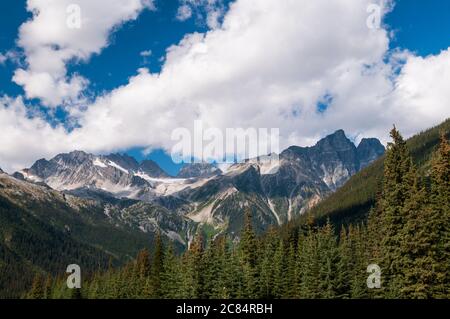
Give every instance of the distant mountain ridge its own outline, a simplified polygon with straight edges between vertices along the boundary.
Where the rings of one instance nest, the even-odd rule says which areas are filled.
[[[176,177],[171,177],[160,168],[157,163],[150,160],[138,162],[131,156],[124,154],[96,155],[75,151],[65,154],[60,154],[49,160],[40,159],[28,169],[24,169],[14,174],[16,178],[42,184],[48,184],[51,188],[77,196],[99,200],[110,199],[129,199],[141,201],[167,209],[180,218],[187,218],[195,223],[211,225],[215,232],[239,233],[243,216],[242,209],[246,207],[251,210],[261,231],[274,224],[283,224],[317,204],[323,197],[339,188],[353,175],[384,153],[384,148],[378,139],[363,139],[357,148],[346,136],[342,129],[322,139],[315,145],[310,147],[292,146],[280,153],[278,162],[271,162],[269,157],[261,161],[250,159],[244,162],[231,165],[225,172],[213,165],[206,163],[185,164]],[[184,238],[185,232],[180,229],[180,242],[187,242],[191,238]]]
[[[371,208],[375,204],[376,194],[380,191],[380,187],[383,176],[383,165],[384,157],[381,156],[369,165],[364,165],[364,169],[353,176],[340,188],[322,201],[309,212],[315,217],[319,219],[323,222],[328,218],[336,223],[349,223],[362,221],[366,218]],[[439,138],[441,131],[450,140],[450,118],[440,124],[417,134],[406,140],[407,145],[409,149],[415,164],[420,172],[427,176],[431,165],[432,155],[439,144]],[[361,150],[370,155],[370,153],[363,144]],[[365,144],[374,142],[368,140]],[[368,158],[373,158],[373,156],[368,155]],[[303,218],[298,222],[304,222]]]

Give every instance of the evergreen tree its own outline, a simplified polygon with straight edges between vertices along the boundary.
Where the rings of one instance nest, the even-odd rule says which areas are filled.
[[[150,279],[152,298],[161,298],[161,275],[163,268],[164,253],[164,249],[160,233],[158,232],[156,237],[155,244],[155,248],[152,260],[150,272]]]
[[[161,277],[162,281],[161,291],[164,298],[172,299],[183,298],[182,283],[183,278],[181,273],[181,269],[178,258],[175,256],[174,251],[172,246],[170,245],[164,255],[163,270]]]
[[[317,236],[314,231],[311,225],[309,225],[304,240],[298,240],[298,252],[299,256],[298,261],[301,276],[301,280],[299,292],[301,298],[311,299],[314,298],[318,298],[320,293],[318,285],[319,271],[319,266],[317,242]]]
[[[202,296],[203,286],[203,276],[202,272],[203,266],[204,242],[202,232],[198,232],[196,235],[184,257],[184,271],[183,286],[184,291],[188,298],[199,298]]]
[[[450,298],[450,206],[450,145],[443,130],[441,133],[441,140],[439,148],[434,156],[432,163],[432,185],[431,208],[432,216],[429,216],[434,228],[433,232],[435,235],[436,241],[432,247],[432,253],[437,263],[435,270],[435,280],[433,290],[433,296],[437,298]]]
[[[284,293],[283,297],[292,299],[297,297],[298,279],[298,275],[299,271],[296,266],[297,255],[296,248],[296,240],[291,236],[289,243],[289,245],[285,254],[286,262],[286,271],[284,283],[285,287],[284,289]]]
[[[244,226],[243,230],[241,234],[241,240],[239,245],[240,253],[240,259],[242,267],[244,279],[243,296],[245,298],[256,298],[258,290],[257,269],[256,267],[257,263],[257,256],[258,256],[256,236],[253,230],[251,211],[248,208],[245,212],[245,217]]]
[[[273,267],[273,280],[272,284],[273,288],[273,298],[280,298],[284,297],[285,290],[287,277],[285,260],[284,253],[284,246],[283,241],[279,238],[278,243],[273,256],[273,261],[271,267]]]
[[[336,289],[336,296],[339,298],[346,298],[350,297],[352,277],[352,272],[355,266],[355,261],[352,257],[352,248],[351,243],[347,235],[346,228],[342,226],[339,238],[339,244],[338,248],[339,256],[339,260],[337,265],[336,284],[335,291]]]
[[[337,285],[336,279],[338,275],[339,252],[338,251],[334,229],[329,219],[326,225],[318,232],[318,248],[319,270],[319,277],[317,278],[319,286],[320,298],[335,298]]]
[[[405,224],[405,219],[403,215],[403,209],[405,202],[409,196],[412,185],[411,175],[412,163],[406,144],[401,135],[394,126],[390,134],[394,142],[388,144],[384,165],[384,170],[383,191],[380,203],[381,207],[381,224],[383,236],[381,244],[383,277],[385,280],[386,297],[395,298],[401,296],[401,290],[404,284],[402,276],[401,261],[401,256],[402,230]]]
[[[432,212],[428,204],[428,196],[424,187],[419,184],[418,178],[416,175],[414,186],[408,199],[406,200],[404,209],[405,225],[401,233],[402,239],[401,248],[401,258],[400,262],[403,280],[403,284],[400,296],[404,298],[425,298],[430,297],[431,287],[433,285],[434,269],[437,269],[438,264],[434,257],[433,248],[437,243],[438,240],[435,227],[439,227],[433,219]]]
[[[139,277],[142,279],[149,277],[151,272],[150,259],[150,254],[148,250],[144,249],[139,252],[137,257],[136,260],[136,269],[135,269]]]

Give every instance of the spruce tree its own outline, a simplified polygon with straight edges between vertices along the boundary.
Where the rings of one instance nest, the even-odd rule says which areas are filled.
[[[435,280],[433,290],[433,296],[437,298],[450,298],[450,207],[450,145],[447,139],[444,131],[442,131],[440,144],[439,148],[433,158],[432,163],[432,185],[431,208],[432,216],[429,218],[434,221],[433,225],[437,240],[432,249],[435,259],[438,264],[435,270]]]
[[[199,298],[202,296],[203,282],[203,276],[202,272],[203,266],[203,262],[204,246],[203,235],[199,231],[190,245],[190,246],[183,259],[183,289],[188,298]]]
[[[291,236],[289,243],[289,247],[288,245],[287,250],[285,253],[286,263],[285,261],[286,267],[286,271],[284,285],[285,285],[285,289],[283,297],[286,298],[292,299],[297,297],[298,280],[298,276],[299,270],[296,266],[297,255],[296,246],[296,240]]]
[[[402,241],[401,233],[405,223],[405,219],[403,215],[403,209],[405,202],[409,196],[413,181],[411,179],[412,161],[407,148],[406,143],[398,130],[394,127],[390,134],[393,142],[388,144],[384,164],[384,171],[383,190],[380,203],[381,215],[381,223],[383,238],[381,243],[382,261],[381,267],[385,281],[385,291],[386,297],[393,298],[400,297],[403,284],[401,264],[401,253],[400,249]]]
[[[243,230],[241,234],[241,239],[239,244],[240,258],[243,271],[244,280],[243,295],[244,298],[256,298],[258,290],[257,271],[256,267],[257,261],[257,245],[256,236],[253,230],[251,211],[248,208],[245,213],[244,220],[244,226]]]
[[[164,249],[160,233],[158,232],[156,237],[155,244],[155,249],[153,255],[151,266],[150,274],[151,292],[153,298],[161,298],[161,274],[163,269]]]
[[[309,225],[304,240],[298,240],[298,263],[300,268],[301,280],[299,292],[302,299],[311,299],[318,298],[320,292],[318,283],[319,275],[319,267],[317,235],[311,225]]]
[[[350,292],[351,298],[358,299],[370,297],[375,298],[375,294],[379,294],[379,291],[374,291],[372,296],[368,291],[367,282],[367,267],[374,262],[370,253],[371,249],[371,240],[366,227],[357,225],[357,226],[350,225],[348,231],[348,244],[350,247],[350,264],[348,270],[350,274]]]
[[[338,272],[339,254],[337,246],[336,239],[334,232],[334,228],[331,224],[330,220],[328,218],[327,224],[318,232],[318,247],[319,269],[319,275],[318,280],[320,297],[330,299],[336,297],[337,280]]]
[[[163,298],[172,299],[183,298],[182,283],[182,279],[181,269],[178,258],[175,256],[173,247],[171,244],[164,255],[163,270],[161,277],[162,280],[161,291]]]
[[[272,293],[274,298],[280,298],[284,297],[285,290],[287,277],[286,266],[284,254],[284,246],[283,241],[279,238],[273,257],[273,261],[271,267],[273,267],[273,272]]]
[[[339,254],[339,260],[337,264],[336,285],[335,289],[337,298],[346,298],[350,297],[352,275],[355,265],[355,261],[352,255],[352,248],[350,240],[348,238],[346,230],[344,226],[343,226],[340,233],[338,250]]]
[[[434,256],[433,250],[439,239],[435,227],[439,227],[433,219],[433,215],[428,203],[428,195],[425,188],[419,184],[418,177],[416,175],[414,186],[408,199],[406,200],[404,209],[405,225],[401,234],[402,238],[401,247],[401,256],[399,262],[401,269],[403,281],[403,285],[400,292],[400,297],[405,298],[426,298],[431,297],[431,286],[433,285],[434,269],[437,269],[438,263]]]
[[[268,232],[264,238],[261,260],[258,271],[260,273],[259,292],[259,296],[263,298],[274,298],[274,284],[274,257],[277,246],[278,238],[277,234],[273,228],[270,228]]]

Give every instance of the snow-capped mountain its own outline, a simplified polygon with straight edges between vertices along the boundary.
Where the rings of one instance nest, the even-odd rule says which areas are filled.
[[[357,147],[346,137],[344,131],[339,130],[310,147],[301,147],[293,146],[283,151],[276,162],[270,157],[274,154],[232,165],[223,171],[211,164],[204,163],[186,164],[176,177],[169,176],[153,161],[147,160],[140,163],[128,155],[116,154],[98,156],[80,151],[76,151],[66,154],[60,154],[49,160],[40,159],[31,168],[15,173],[14,177],[36,183],[45,183],[54,189],[82,197],[101,199],[106,197],[139,200],[188,219],[196,223],[206,223],[211,225],[219,232],[239,233],[243,220],[243,208],[251,209],[258,227],[262,230],[273,224],[282,224],[315,205],[325,196],[345,183],[351,176],[383,154],[385,149],[377,139],[363,139]],[[128,216],[137,216],[134,212]]]
[[[225,229],[229,232],[239,233],[243,220],[242,210],[246,207],[251,210],[259,228],[264,229],[273,224],[283,224],[297,215],[301,214],[316,204],[324,197],[344,184],[349,178],[363,167],[384,153],[384,148],[378,140],[370,140],[370,143],[364,142],[357,147],[346,137],[344,131],[340,130],[319,141],[314,147],[291,147],[280,153],[278,161],[262,160],[249,160],[245,163],[232,165],[225,173],[211,177],[203,186],[196,188],[190,188],[175,194],[191,205],[186,210],[186,204],[182,204],[183,209],[189,212],[187,216],[197,222],[212,224],[218,229]]]

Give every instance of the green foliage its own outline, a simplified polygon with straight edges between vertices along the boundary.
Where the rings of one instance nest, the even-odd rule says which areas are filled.
[[[346,224],[357,223],[365,221],[371,209],[375,205],[377,194],[381,192],[384,170],[384,165],[385,155],[373,163],[350,178],[351,179],[334,193],[330,195],[311,210],[310,214],[314,216],[319,222],[324,223],[328,217],[338,226],[343,223]],[[419,172],[423,175],[427,175],[431,167],[432,155],[439,145],[441,132],[448,140],[450,137],[450,119],[448,119],[441,124],[416,135],[406,141],[407,146],[415,164]],[[303,216],[299,218],[298,223],[302,224],[306,222],[306,217]]]
[[[70,291],[64,287],[64,280],[56,278],[45,283],[43,278],[38,276],[34,279],[28,294],[29,298],[163,298],[391,298],[450,298],[449,262],[450,198],[450,147],[443,133],[439,149],[433,154],[428,172],[417,169],[407,145],[395,127],[391,133],[393,142],[389,144],[383,166],[381,188],[374,197],[375,204],[362,222],[355,222],[339,229],[331,220],[314,222],[311,213],[305,223],[288,225],[279,229],[270,229],[260,237],[256,236],[253,227],[251,210],[244,211],[244,226],[239,243],[231,243],[227,238],[220,236],[210,240],[206,246],[201,231],[193,239],[188,250],[179,256],[171,246],[164,247],[159,236],[156,240],[152,258],[147,250],[141,251],[135,260],[120,268],[97,272],[83,282],[82,289],[78,291]],[[372,289],[367,286],[367,268],[371,263],[381,266],[381,289]]]

